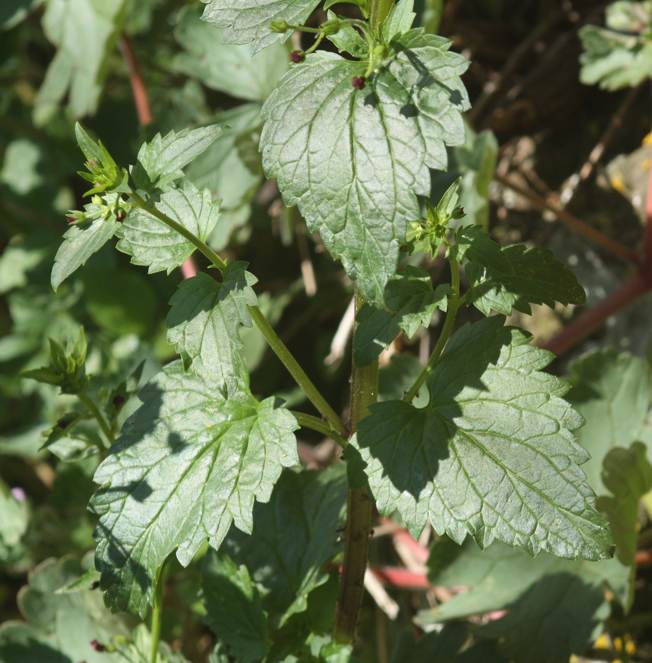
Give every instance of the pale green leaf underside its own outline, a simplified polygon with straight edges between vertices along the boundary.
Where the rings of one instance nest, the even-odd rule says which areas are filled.
[[[185,51],[176,55],[173,65],[175,69],[200,80],[209,87],[237,98],[253,101],[265,101],[289,66],[287,50],[280,44],[276,44],[261,53],[252,56],[249,46],[225,43],[224,33],[210,24],[200,20],[196,14],[188,13],[175,31],[176,38]]]
[[[420,612],[417,621],[423,625],[454,620],[497,610],[508,609],[507,616],[492,621],[480,630],[483,637],[500,638],[515,660],[542,663],[555,663],[568,660],[572,653],[581,654],[592,639],[594,631],[608,614],[608,604],[603,588],[607,582],[615,592],[627,582],[627,569],[613,559],[592,562],[559,559],[551,555],[542,554],[533,559],[524,553],[496,543],[484,551],[469,543],[450,566],[430,579],[436,584],[449,587],[462,585],[469,589],[437,608]]]
[[[240,353],[242,346],[239,335],[239,328],[252,326],[247,306],[255,306],[258,300],[252,288],[257,279],[246,270],[246,264],[241,262],[228,264],[221,283],[204,272],[182,282],[170,301],[171,308],[167,319],[169,340],[179,352],[188,355],[192,361],[192,369],[217,387],[225,387],[230,393],[248,382],[245,365]]]
[[[63,281],[85,264],[90,257],[101,249],[117,232],[119,225],[114,218],[96,218],[87,227],[73,226],[64,234],[63,241],[56,253],[51,275],[51,286],[56,291]]]
[[[189,164],[209,148],[217,139],[223,131],[219,125],[212,125],[195,129],[185,129],[179,132],[172,131],[164,136],[157,134],[149,141],[143,144],[138,153],[137,159],[138,163],[134,171],[135,177],[144,188],[154,185],[162,189],[167,187],[175,180],[183,175],[182,169]],[[146,181],[140,183],[141,177],[140,168],[144,171],[147,177]]]
[[[130,256],[133,264],[148,267],[149,274],[164,271],[169,273],[184,262],[195,250],[193,244],[160,220],[142,209],[133,207],[120,227],[117,248]],[[156,206],[158,210],[182,225],[205,242],[216,225],[219,215],[219,205],[213,202],[208,190],[200,191],[186,181],[182,189],[173,189],[163,194]]]
[[[615,2],[608,6],[606,13],[607,29],[591,25],[583,27],[579,33],[585,51],[580,58],[582,66],[581,79],[584,84],[598,84],[604,89],[615,90],[630,86],[635,87],[647,78],[652,78],[652,40],[650,29],[652,22],[652,1],[646,0],[642,2]]]
[[[647,449],[645,445],[636,441],[630,448],[614,448],[606,456],[603,463],[603,482],[612,495],[599,497],[597,502],[598,508],[606,514],[609,521],[616,546],[617,555],[622,563],[630,566],[634,563],[638,540],[638,526],[639,500],[652,489],[652,467],[647,457]]]
[[[446,146],[464,142],[464,128],[461,112],[468,108],[468,99],[460,77],[468,65],[462,56],[448,52],[449,42],[415,29],[401,37],[400,52],[393,56],[361,91],[352,88],[351,78],[365,75],[365,63],[349,61],[331,53],[317,52],[289,71],[263,107],[265,123],[261,139],[264,167],[269,177],[276,178],[287,205],[298,205],[311,230],[319,232],[331,254],[342,262],[347,273],[358,282],[361,293],[369,301],[381,305],[386,282],[395,273],[400,244],[404,241],[407,223],[420,215],[418,195],[427,196],[430,190],[430,168],[445,169],[447,163]]]
[[[590,484],[599,495],[607,491],[602,478],[603,460],[613,447],[628,447],[639,439],[644,439],[641,435],[650,407],[650,371],[646,360],[627,353],[619,353],[614,350],[607,349],[590,353],[575,362],[570,368],[570,377],[573,387],[567,397],[586,422],[578,432],[578,439],[590,456],[584,468]]]
[[[224,38],[227,43],[250,44],[255,52],[272,44],[285,41],[291,33],[280,34],[272,32],[270,25],[272,21],[284,20],[291,24],[300,25],[304,23],[321,0],[202,0],[206,5],[202,18],[224,30]]]
[[[78,118],[95,112],[102,87],[104,75],[104,65],[111,43],[116,37],[126,0],[49,0],[43,19],[43,28],[49,40],[57,46],[57,52],[49,66],[43,83],[35,99],[35,121],[40,124],[46,123],[68,93],[68,107],[73,117]]]
[[[294,432],[298,427],[293,416],[286,410],[275,407],[273,399],[258,402],[245,391],[226,400],[212,384],[184,371],[181,362],[175,362],[159,373],[141,393],[143,404],[126,423],[123,434],[96,472],[95,481],[101,485],[91,503],[98,516],[96,566],[100,570],[108,604],[115,608],[126,608],[144,615],[151,596],[153,579],[167,556],[176,550],[176,556],[183,565],[189,564],[206,539],[215,548],[219,548],[232,523],[244,532],[251,532],[254,501],[268,501],[282,469],[298,463]]]
[[[430,521],[435,530],[461,543],[469,533],[484,548],[497,539],[535,554],[543,550],[561,557],[599,559],[609,555],[609,532],[602,517],[595,510],[593,493],[580,466],[588,457],[572,435],[582,420],[562,398],[567,386],[557,378],[539,371],[550,362],[550,354],[530,346],[524,333],[503,327],[503,318],[497,317],[464,327],[457,333],[428,381],[432,401],[422,410],[404,402],[390,401],[373,406],[371,415],[361,422],[356,442],[367,465],[368,479],[379,508],[384,513],[398,511],[416,534]]]
[[[354,337],[353,348],[356,364],[366,365],[375,359],[402,330],[410,338],[420,329],[429,325],[435,310],[445,310],[450,289],[448,285],[441,285],[434,289],[430,275],[422,269],[408,266],[404,273],[391,278],[385,289],[385,308],[377,308],[367,304],[361,310],[358,316],[358,326]]]

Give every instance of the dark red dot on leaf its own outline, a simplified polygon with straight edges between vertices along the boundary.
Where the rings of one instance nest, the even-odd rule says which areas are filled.
[[[362,76],[356,76],[352,78],[352,85],[355,89],[360,90],[364,89],[366,85],[366,78]]]
[[[94,639],[90,643],[91,646],[94,651],[99,652],[104,652],[106,649],[105,645]]]
[[[295,63],[300,63],[304,61],[305,59],[305,53],[299,50],[295,50],[290,53],[290,60]]]
[[[125,397],[119,394],[113,397],[112,403],[115,409],[119,409],[122,408],[126,401]]]

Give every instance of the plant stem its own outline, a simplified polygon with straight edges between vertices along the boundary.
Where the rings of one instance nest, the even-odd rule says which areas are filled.
[[[217,253],[185,227],[170,217],[163,213],[153,204],[146,201],[137,193],[132,191],[130,194],[131,200],[135,205],[155,217],[180,234],[191,243],[222,273],[226,269],[227,264]]]
[[[150,663],[157,663],[158,657],[158,652],[161,633],[163,609],[163,594],[167,572],[167,559],[161,567],[157,576],[155,590],[153,598],[151,618],[151,626],[150,630],[151,638]]]
[[[109,444],[110,447],[114,440],[114,435],[109,425],[100,410],[91,398],[86,393],[82,392],[77,395],[79,399],[97,421]]]
[[[329,423],[333,431],[343,436],[347,434],[340,418],[307,375],[290,351],[268,321],[258,306],[249,306],[249,312],[254,322],[273,351],[303,391],[308,399]],[[154,216],[165,224],[178,232],[195,246],[222,274],[228,264],[213,250],[205,243],[184,227],[159,210],[152,204],[144,200],[139,194],[132,192],[131,199],[134,204]]]
[[[273,351],[303,391],[306,396],[319,412],[329,423],[333,431],[343,436],[347,434],[340,418],[310,379],[282,340],[277,334],[258,306],[249,308],[250,315]]]
[[[451,285],[453,292],[453,296],[449,297],[446,318],[441,332],[434,349],[426,365],[413,385],[404,396],[403,400],[409,403],[413,400],[433,370],[443,351],[453,331],[460,306],[460,273],[459,266],[455,257],[451,255],[450,261],[451,273]]]
[[[394,0],[371,0],[370,15],[370,23],[373,33],[377,35],[392,7]]]
[[[336,617],[335,636],[338,641],[348,643],[353,642],[364,591],[364,577],[367,566],[369,541],[373,514],[373,502],[365,481],[355,482],[361,485],[349,485],[347,504],[347,522],[345,534],[344,562]],[[357,366],[354,359],[352,375],[351,412],[351,433],[355,432],[359,423],[368,413],[370,405],[376,402],[378,389],[378,360],[365,367]],[[356,309],[359,310],[363,303],[362,298],[356,295]]]
[[[306,428],[321,433],[336,442],[340,447],[345,448],[348,443],[346,439],[334,430],[328,422],[321,419],[305,413],[294,411],[292,411],[292,415],[294,416],[301,427]]]

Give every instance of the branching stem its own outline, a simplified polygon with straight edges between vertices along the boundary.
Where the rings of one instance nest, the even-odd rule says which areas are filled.
[[[301,427],[306,428],[321,433],[336,442],[340,447],[345,448],[348,443],[345,438],[333,430],[327,421],[302,412],[292,411],[292,413]]]
[[[341,436],[345,436],[345,428],[340,418],[308,376],[282,340],[275,331],[258,306],[250,306],[249,311],[254,322],[273,351],[317,410],[329,423],[333,431]],[[223,274],[228,264],[211,248],[186,228],[159,210],[155,206],[144,199],[135,191],[130,194],[132,203],[158,219],[169,227],[178,232],[191,243]]]
[[[78,398],[91,414],[97,421],[110,446],[114,440],[114,435],[106,419],[90,396],[84,392],[78,393]]]
[[[459,264],[453,255],[450,259],[451,275],[451,285],[453,293],[449,298],[447,312],[443,327],[434,349],[426,365],[415,382],[405,395],[403,400],[407,402],[412,402],[436,365],[454,329],[455,324],[460,306],[460,273]]]

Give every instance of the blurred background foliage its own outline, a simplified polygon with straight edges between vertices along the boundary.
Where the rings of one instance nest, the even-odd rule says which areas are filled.
[[[135,408],[134,390],[174,355],[162,328],[176,280],[145,274],[107,246],[54,294],[48,277],[70,210],[80,208],[84,183],[75,175],[82,162],[74,141],[73,122],[82,118],[120,162],[131,162],[140,142],[156,133],[219,122],[227,127],[217,142],[187,170],[190,178],[222,201],[222,214],[210,244],[230,258],[254,263],[263,310],[336,408],[347,408],[351,285],[295,211],[284,208],[274,184],[264,180],[257,149],[261,104],[289,66],[286,47],[276,46],[252,58],[247,47],[224,45],[214,27],[200,21],[201,3],[181,0],[2,0],[0,14],[0,623],[0,661],[107,661],[114,655],[89,651],[88,642],[128,636],[128,660],[140,660],[149,634],[127,618],[110,617],[97,592],[54,593],[90,566],[93,521],[86,509],[97,459],[85,441],[99,434],[89,420],[82,440],[68,434],[65,419],[75,400],[50,386],[21,378],[21,373],[48,363],[50,338],[63,344],[85,329],[92,388],[119,423]],[[434,199],[459,175],[468,222],[484,225],[502,243],[524,242],[548,247],[576,271],[593,307],[637,273],[635,256],[644,244],[652,124],[650,2],[624,2],[605,13],[606,3],[590,0],[420,0],[417,21],[449,37],[473,62],[465,80],[474,101],[467,144],[451,151],[451,172],[433,174]],[[652,660],[652,595],[646,541],[651,542],[648,509],[639,512],[639,501],[652,487],[647,471],[651,434],[649,353],[652,310],[649,284],[636,292],[636,306],[620,307],[562,349],[557,335],[582,312],[540,308],[518,320],[541,343],[566,352],[553,368],[573,380],[572,400],[588,420],[580,438],[594,456],[586,470],[598,494],[613,493],[605,508],[624,531],[618,559],[602,567],[540,558],[530,564],[519,554],[494,545],[488,559],[471,546],[452,551],[445,540],[434,541],[427,572],[435,587],[471,586],[473,591],[451,597],[442,592],[390,590],[403,609],[399,621],[390,620],[371,599],[365,604],[361,661],[452,661],[473,631],[479,641],[458,660],[566,661],[573,652],[593,650],[597,660]],[[164,637],[189,660],[205,661],[215,642],[197,604],[198,577],[192,569],[174,571]],[[411,341],[399,337],[384,356],[381,399],[402,392],[428,351],[439,322],[435,316],[431,330]],[[277,394],[299,408],[303,399],[253,328],[244,337],[254,391]],[[301,439],[302,460],[311,467],[326,465],[334,449],[317,437]],[[377,539],[373,563],[404,563],[394,536]],[[420,626],[434,633],[418,641],[400,634],[417,613]],[[632,469],[623,488],[603,474],[611,464]],[[569,221],[579,220],[616,244],[617,252]],[[443,267],[437,260],[428,265],[435,279]],[[507,618],[486,617],[509,606]],[[165,650],[166,661],[182,655]],[[59,657],[49,658],[53,641]],[[216,652],[213,661],[230,660]]]

